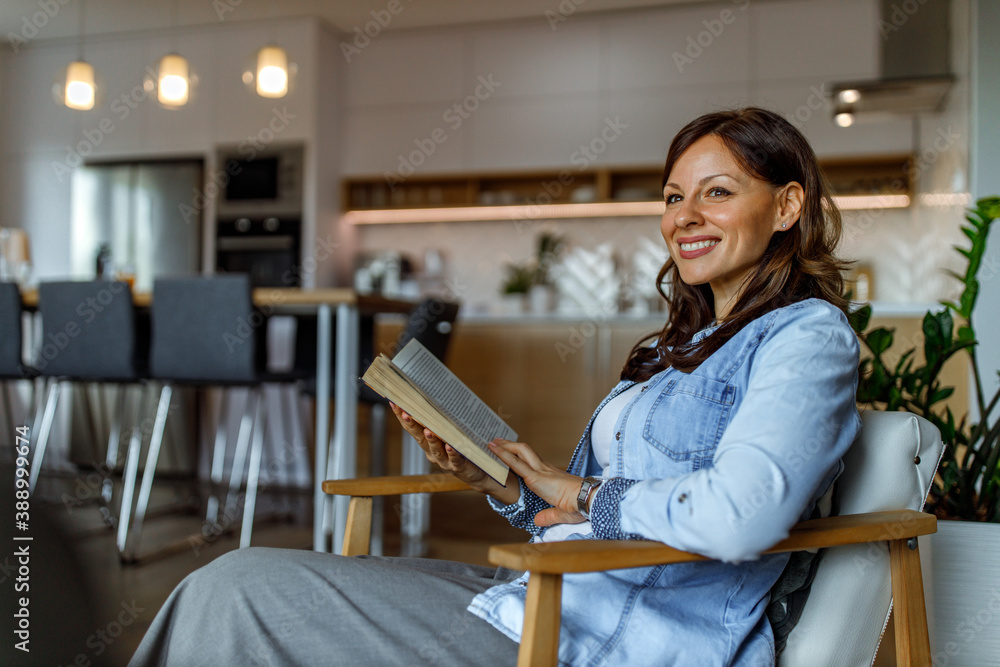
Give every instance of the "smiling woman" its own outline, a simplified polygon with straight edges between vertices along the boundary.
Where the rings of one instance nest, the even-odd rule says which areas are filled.
[[[838,261],[831,255],[840,233],[840,217],[829,197],[811,149],[797,131],[777,114],[754,108],[706,115],[687,125],[671,144],[662,179],[666,208],[661,227],[670,255],[656,282],[672,309],[663,330],[634,347],[615,386],[594,412],[566,470],[545,462],[529,444],[494,439],[490,449],[511,468],[504,485],[483,473],[446,442],[394,405],[393,412],[431,460],[486,496],[492,508],[539,543],[571,539],[655,540],[718,560],[564,576],[558,661],[570,665],[772,665],[792,625],[782,600],[769,597],[790,560],[787,554],[761,555],[813,512],[842,469],[841,459],[861,428],[855,401],[859,345],[847,321]],[[182,582],[156,618],[132,665],[185,664],[396,664],[513,665],[524,620],[527,574],[421,559],[349,558],[316,553],[250,549],[222,557]],[[323,612],[303,614],[302,601],[318,594]]]

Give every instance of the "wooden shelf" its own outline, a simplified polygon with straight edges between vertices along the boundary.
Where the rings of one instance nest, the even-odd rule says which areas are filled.
[[[381,176],[347,178],[343,181],[343,202],[344,211],[366,211],[497,206],[531,206],[557,204],[660,201],[662,165],[626,166],[581,171],[574,169],[427,175],[414,175],[399,183],[390,184]],[[877,157],[822,159],[821,164],[835,196],[866,195],[910,195],[910,155],[890,155]]]

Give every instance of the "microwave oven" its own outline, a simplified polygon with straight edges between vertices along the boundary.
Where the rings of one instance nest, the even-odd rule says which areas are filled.
[[[295,214],[301,212],[302,204],[304,167],[302,145],[295,146],[271,147],[249,151],[238,148],[223,148],[218,151],[216,164],[220,194],[217,205],[218,216],[278,214]]]

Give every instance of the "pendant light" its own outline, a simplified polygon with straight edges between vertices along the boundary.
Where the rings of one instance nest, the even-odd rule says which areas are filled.
[[[186,105],[189,101],[194,78],[191,74],[188,60],[177,53],[176,45],[177,37],[177,0],[173,1],[171,8],[171,24],[173,51],[160,59],[158,66],[156,82],[157,99],[160,104],[168,108],[178,108]]]
[[[174,108],[183,106],[189,102],[190,90],[189,65],[187,59],[175,53],[171,53],[162,57],[159,63],[157,82],[157,98],[160,104]]]
[[[85,0],[80,0],[79,21],[79,55],[78,59],[70,63],[66,70],[65,82],[62,91],[62,101],[68,108],[76,110],[90,110],[95,106],[96,91],[95,72],[93,66],[85,61],[83,56],[84,46],[85,11]]]
[[[81,59],[70,63],[66,71],[66,77],[64,91],[64,103],[68,108],[78,110],[91,110],[95,104],[95,75],[93,66]]]
[[[256,75],[256,91],[260,96],[268,98],[281,98],[287,94],[289,86],[289,69],[287,52],[281,47],[273,44],[262,48],[257,52]]]

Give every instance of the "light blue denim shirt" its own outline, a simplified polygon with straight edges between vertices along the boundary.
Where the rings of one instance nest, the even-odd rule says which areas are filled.
[[[614,665],[773,665],[773,636],[765,612],[770,590],[788,561],[788,554],[759,555],[787,535],[794,524],[805,518],[841,470],[840,460],[855,438],[862,424],[855,405],[859,344],[843,313],[823,300],[811,299],[776,309],[749,324],[689,375],[670,368],[650,378],[620,414],[611,451],[610,479],[602,485],[591,503],[592,539],[649,539],[720,560],[569,575],[564,576],[559,659],[562,664],[577,666]],[[521,638],[527,575],[477,595],[468,609],[516,641]],[[533,524],[534,515],[548,505],[521,483],[521,498],[511,505],[489,502],[513,524],[538,536],[543,530]],[[580,475],[599,474],[589,447],[592,417],[570,461],[569,472]],[[595,414],[612,398],[634,383],[622,380],[603,401]],[[694,335],[695,342],[715,331],[710,327]]]

